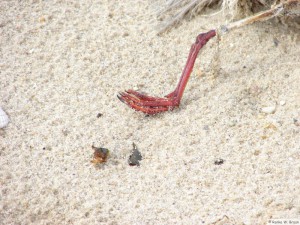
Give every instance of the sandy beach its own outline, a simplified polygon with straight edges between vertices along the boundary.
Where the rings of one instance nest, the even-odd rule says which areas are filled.
[[[0,130],[0,224],[205,224],[229,224],[264,225],[271,219],[300,219],[300,30],[291,23],[284,23],[274,19],[234,30],[218,39],[212,38],[200,52],[179,109],[153,116],[147,116],[130,108],[118,100],[117,93],[131,88],[157,96],[163,96],[174,89],[180,76],[191,46],[197,35],[227,22],[220,13],[210,17],[199,15],[192,19],[185,19],[170,31],[157,36],[157,10],[164,5],[164,1],[92,1],[88,0],[52,1],[9,1],[1,0],[0,8],[0,105],[10,118],[10,122],[6,128]],[[92,145],[109,149],[109,156],[106,162],[96,166],[91,163],[94,153]],[[134,142],[143,157],[139,166],[128,166],[128,159],[133,149]],[[218,9],[209,9],[210,14]]]

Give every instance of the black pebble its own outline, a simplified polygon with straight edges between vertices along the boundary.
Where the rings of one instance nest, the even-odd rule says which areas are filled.
[[[222,165],[224,162],[224,160],[222,159],[216,159],[214,162],[215,165]]]

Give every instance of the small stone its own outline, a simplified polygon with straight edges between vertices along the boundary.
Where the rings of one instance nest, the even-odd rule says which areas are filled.
[[[236,125],[237,124],[237,120],[230,120],[228,124],[231,128],[232,127]]]
[[[269,123],[264,127],[265,131],[267,129],[277,130],[277,128],[274,124],[270,123]]]
[[[106,162],[109,154],[109,150],[105,148],[92,146],[92,148],[94,151],[94,157],[92,161],[91,159],[91,163],[95,164],[95,165]]]
[[[300,126],[300,121],[297,119],[295,118],[293,119],[294,125],[299,126]]]
[[[204,125],[203,128],[204,130],[209,131],[209,129],[210,129],[208,125]]]
[[[130,33],[126,32],[125,33],[124,32],[122,36],[125,37],[129,36],[129,34]]]
[[[280,105],[282,106],[286,104],[286,102],[284,101],[280,101]]]
[[[273,114],[275,112],[276,108],[276,106],[270,106],[268,107],[264,107],[260,110],[264,113],[269,114]]]
[[[254,153],[255,156],[258,156],[260,154],[260,150],[255,150]]]
[[[273,40],[275,47],[277,47],[279,43],[279,40],[275,37],[274,36]]]
[[[7,126],[9,122],[9,118],[8,116],[0,106],[0,129],[5,127]]]
[[[46,22],[46,20],[45,16],[41,16],[39,19],[39,22],[42,23]]]
[[[218,160],[217,158],[214,162],[215,165],[222,165],[224,162],[224,160],[220,158]]]
[[[133,143],[133,151],[128,160],[128,164],[131,166],[140,166],[140,161],[142,160],[142,156],[138,149],[137,150],[137,146]]]

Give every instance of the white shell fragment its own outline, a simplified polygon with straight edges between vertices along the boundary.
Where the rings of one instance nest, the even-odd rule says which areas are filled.
[[[287,103],[284,101],[280,101],[280,105],[283,106]]]
[[[261,109],[262,112],[268,114],[273,114],[275,112],[276,108],[276,106],[268,106],[270,107],[265,107]]]
[[[0,106],[0,129],[6,127],[8,125],[9,121],[8,115],[4,112],[2,108]]]

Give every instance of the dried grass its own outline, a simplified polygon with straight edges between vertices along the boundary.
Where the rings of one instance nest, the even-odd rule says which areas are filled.
[[[158,17],[163,21],[158,28],[158,32],[159,34],[164,32],[168,29],[174,25],[178,23],[187,15],[192,16],[204,10],[204,9],[213,5],[219,5],[220,9],[217,13],[222,13],[225,15],[230,15],[231,19],[240,14],[247,14],[246,11],[254,11],[255,7],[263,9],[270,9],[270,7],[280,3],[288,2],[290,0],[169,0],[165,8],[158,13]]]
[[[245,18],[226,25],[222,25],[218,31],[219,34],[225,33],[230,30],[236,28],[260,21],[265,21],[275,17],[299,17],[300,15],[300,0],[285,0],[287,1],[282,1],[278,4],[274,4],[270,9],[262,11],[252,16],[247,17]]]
[[[167,3],[166,7],[158,13],[158,17],[163,20],[163,22],[160,26],[159,29],[159,33],[162,33],[175,24],[176,24],[182,20],[186,15],[193,16],[202,11],[207,7],[218,4],[222,6],[219,12],[225,11],[233,15],[235,15],[237,11],[237,6],[239,1],[242,1],[240,0],[169,0]],[[162,19],[165,17],[169,17],[166,19]]]

